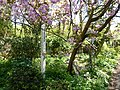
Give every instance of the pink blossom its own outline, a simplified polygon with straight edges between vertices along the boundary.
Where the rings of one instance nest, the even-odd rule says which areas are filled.
[[[48,25],[52,25],[52,20],[49,20],[47,21]]]
[[[3,0],[0,0],[0,4],[4,3],[3,2]]]
[[[35,6],[35,1],[31,1],[30,4],[33,6]]]
[[[28,14],[28,18],[29,17],[31,21],[36,21],[37,20],[39,16],[37,12],[35,10],[31,10]]]
[[[28,0],[22,0],[22,3],[21,3],[23,7],[29,6],[29,4]]]
[[[47,16],[42,16],[42,20],[45,21],[47,20]]]
[[[0,4],[7,4],[7,0],[0,0]]]
[[[56,3],[60,1],[61,0],[49,0],[53,3]]]
[[[74,25],[73,28],[74,31],[77,31],[81,29],[77,26],[79,25]]]
[[[47,4],[43,4],[39,6],[41,7],[37,8],[39,9],[37,10],[43,14],[47,14],[49,8]]]
[[[17,4],[14,4],[12,7],[13,12],[14,11],[17,11],[19,9]]]
[[[98,24],[99,25],[95,25],[96,28],[100,28],[102,26]]]
[[[67,4],[64,8],[66,13],[70,13],[70,6]]]

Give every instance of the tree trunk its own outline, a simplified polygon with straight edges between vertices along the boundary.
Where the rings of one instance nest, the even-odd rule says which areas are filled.
[[[79,44],[74,45],[76,46],[73,50],[71,55],[70,60],[69,62],[67,71],[72,75],[73,66],[73,62],[77,53],[78,50],[81,45]]]
[[[46,33],[45,29],[46,31],[45,24],[42,25],[41,34],[41,73],[43,74],[43,78],[45,78],[45,72],[46,62],[45,58],[46,52]]]

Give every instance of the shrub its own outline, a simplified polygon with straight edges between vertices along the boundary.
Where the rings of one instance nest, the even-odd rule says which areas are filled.
[[[10,90],[39,90],[42,80],[40,72],[33,67],[32,68],[31,61],[31,60],[20,59],[18,60],[11,60],[11,65],[13,66],[12,69],[11,75],[9,80],[10,82]]]
[[[22,37],[24,38],[18,37],[16,37],[12,39],[11,42],[11,58],[27,58],[31,59],[37,57],[39,55],[40,51],[40,47],[35,43],[35,39],[31,37]]]
[[[47,38],[47,49],[48,53],[52,55],[59,54],[61,55],[63,52],[64,54],[69,52],[70,46],[70,45],[61,38],[56,36],[50,36],[48,37]]]

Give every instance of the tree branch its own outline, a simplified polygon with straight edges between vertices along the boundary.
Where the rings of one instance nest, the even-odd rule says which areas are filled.
[[[92,21],[92,18],[94,10],[93,7],[91,13],[87,22],[81,35],[81,39],[83,39],[85,34],[86,34],[87,31]]]
[[[107,10],[111,4],[113,0],[109,0],[105,6],[103,7],[105,8],[101,8],[103,9],[99,11],[102,11],[99,15],[93,18],[92,17],[92,22],[96,21],[105,14]]]
[[[84,38],[91,37],[97,37],[99,35],[95,33],[88,33],[90,34],[86,34],[84,37]]]
[[[70,22],[68,30],[68,34],[67,38],[69,38],[70,33],[72,24],[73,24],[72,15],[72,5],[71,0],[69,0],[70,6]]]
[[[118,12],[120,8],[120,3],[117,8],[117,9],[114,14],[107,19],[103,25],[99,28],[98,29],[97,31],[100,32],[104,29],[111,20]]]
[[[10,21],[17,24],[23,24],[31,28],[32,29],[34,29],[31,25],[20,22],[16,22],[12,20]]]
[[[66,42],[68,41],[63,37],[58,34],[56,34],[52,29],[52,32],[48,31],[47,32],[51,33],[58,37],[59,37],[65,41]]]

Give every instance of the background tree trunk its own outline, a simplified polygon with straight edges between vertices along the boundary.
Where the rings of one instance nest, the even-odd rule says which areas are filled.
[[[45,24],[43,24],[41,30],[41,73],[43,74],[43,78],[45,78],[45,72],[46,62],[45,58],[46,50],[46,31]]]

